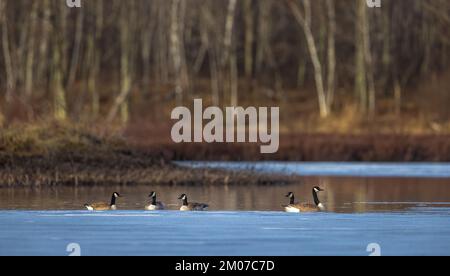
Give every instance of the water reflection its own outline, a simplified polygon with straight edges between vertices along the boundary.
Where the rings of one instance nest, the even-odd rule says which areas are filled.
[[[450,179],[408,179],[352,178],[308,177],[298,183],[280,186],[152,186],[112,187],[62,187],[35,189],[15,188],[17,189],[8,188],[0,189],[0,209],[12,210],[16,209],[27,210],[74,210],[83,209],[83,203],[97,201],[109,201],[112,192],[117,191],[125,196],[118,201],[118,208],[130,210],[141,210],[148,201],[147,195],[152,189],[158,192],[158,200],[165,202],[169,209],[177,209],[180,203],[177,197],[183,193],[188,194],[190,200],[210,203],[210,210],[282,211],[281,204],[287,204],[287,199],[283,196],[290,191],[294,192],[298,201],[305,202],[312,202],[311,188],[317,184],[326,190],[319,195],[329,211],[336,212],[400,211],[415,207],[429,206],[433,207],[450,206]]]

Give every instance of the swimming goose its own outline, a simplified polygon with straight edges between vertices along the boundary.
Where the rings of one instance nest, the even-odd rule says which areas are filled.
[[[295,203],[295,198],[294,193],[291,192],[286,195],[286,197],[290,198],[290,204],[288,205],[283,206],[286,212],[311,212],[324,211],[325,209],[324,205],[319,201],[317,193],[323,191],[325,191],[319,187],[315,186],[312,190],[314,202],[314,204],[304,203]]]
[[[182,194],[178,199],[183,200],[183,203],[180,209],[180,211],[205,211],[207,210],[209,206],[207,204],[201,203],[188,203],[187,195],[186,194]]]
[[[112,195],[110,204],[102,202],[94,203],[90,204],[86,204],[84,205],[87,210],[92,211],[98,211],[115,210],[117,209],[116,204],[116,199],[121,196],[119,193],[115,192]]]
[[[158,210],[164,210],[165,208],[164,204],[161,202],[157,202],[156,199],[156,192],[152,191],[149,195],[150,199],[151,197],[151,202],[150,204],[145,206],[145,210],[151,211]]]

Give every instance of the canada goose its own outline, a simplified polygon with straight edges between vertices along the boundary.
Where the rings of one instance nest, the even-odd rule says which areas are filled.
[[[209,207],[207,204],[201,203],[188,203],[187,195],[186,194],[182,194],[178,199],[183,200],[183,203],[180,209],[180,211],[205,211]]]
[[[151,197],[151,202],[150,204],[145,206],[145,209],[149,211],[160,210],[164,210],[165,208],[164,204],[161,202],[157,202],[156,199],[156,192],[152,191],[149,195],[150,199]]]
[[[294,193],[290,192],[285,196],[291,199],[289,205],[287,205],[283,206],[286,212],[312,212],[323,211],[326,209],[325,208],[321,202],[319,201],[317,193],[323,191],[325,191],[319,187],[315,186],[312,190],[314,202],[314,204],[304,203],[295,203],[295,198]]]
[[[112,195],[110,204],[102,202],[97,203],[87,204],[84,205],[87,210],[92,211],[98,211],[115,210],[117,209],[116,204],[116,199],[121,196],[119,193],[115,192]]]

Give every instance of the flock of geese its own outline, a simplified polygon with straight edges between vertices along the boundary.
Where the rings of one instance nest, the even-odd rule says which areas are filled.
[[[288,205],[282,205],[285,211],[291,213],[310,212],[325,211],[325,207],[320,201],[318,197],[318,193],[324,191],[322,188],[316,186],[312,189],[312,193],[314,202],[313,204],[307,203],[295,203],[295,196],[293,192],[289,192],[286,196],[290,201]],[[117,198],[121,197],[120,193],[114,192],[112,195],[111,200],[109,204],[104,202],[93,203],[84,205],[87,210],[92,211],[100,211],[117,210],[116,202]],[[186,194],[182,194],[178,199],[182,201],[182,204],[179,211],[206,211],[210,205],[204,203],[188,202],[188,198]],[[150,203],[143,208],[148,211],[165,210],[165,204],[161,202],[157,201],[157,197],[156,192],[152,191],[149,195]]]

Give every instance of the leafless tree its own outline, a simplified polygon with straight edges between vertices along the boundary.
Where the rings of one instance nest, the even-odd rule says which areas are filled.
[[[443,78],[448,70],[450,37],[449,25],[450,3],[444,0],[383,0],[383,9],[369,9],[365,0],[231,0],[221,1],[199,0],[113,0],[112,5],[104,0],[86,1],[82,9],[69,9],[62,0],[0,0],[0,103],[3,112],[17,100],[26,105],[28,110],[53,113],[54,118],[61,120],[84,117],[88,119],[128,122],[141,99],[168,104],[183,104],[199,92],[209,92],[211,102],[215,105],[236,104],[247,97],[289,100],[288,93],[301,93],[317,101],[317,113],[322,117],[330,117],[349,100],[359,103],[361,117],[375,117],[382,101],[389,100],[393,114],[400,114],[411,88]],[[442,99],[446,98],[437,92],[433,96]],[[297,108],[297,102],[292,102],[293,108]]]

